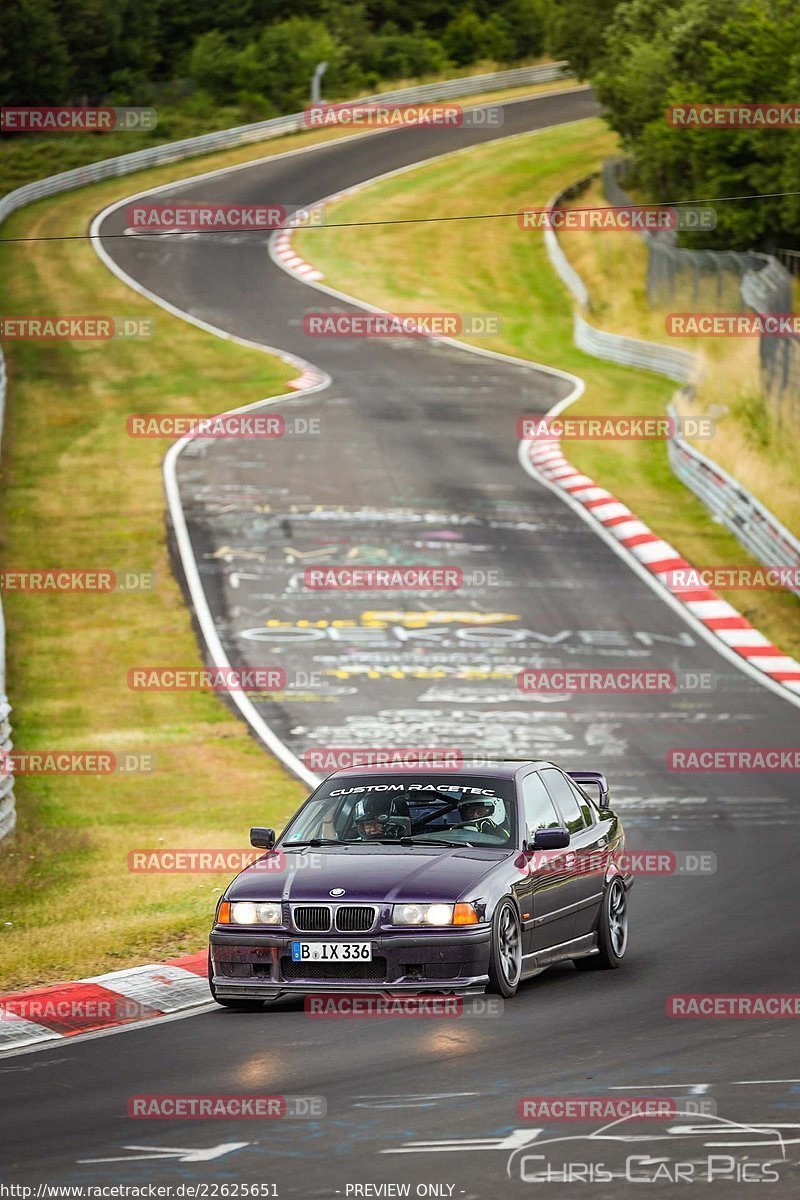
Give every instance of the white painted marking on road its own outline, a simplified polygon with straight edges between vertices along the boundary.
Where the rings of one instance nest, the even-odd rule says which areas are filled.
[[[676,1088],[702,1088],[706,1090],[712,1087],[779,1084],[800,1084],[800,1079],[761,1079],[763,1080],[718,1081],[703,1084],[695,1083],[644,1084],[628,1085],[612,1085],[610,1090],[627,1090],[642,1091],[642,1089],[663,1089],[670,1090]]]
[[[764,1080],[756,1080],[730,1081],[730,1086],[759,1085],[784,1084],[800,1084],[800,1079],[768,1079]]]
[[[623,541],[641,534],[650,532],[647,526],[637,518],[622,522],[612,527],[613,534],[618,540]],[[594,515],[597,516],[604,510],[598,507],[593,510]]]
[[[190,433],[173,443],[165,456],[163,467],[166,494],[175,536],[194,610],[213,664],[222,669],[232,669],[222,643],[207,599],[189,535],[177,480],[177,459],[183,450],[197,435]],[[174,185],[165,185],[113,203],[95,217],[90,228],[90,239],[97,255],[115,276],[134,290],[173,315],[226,341],[275,356],[305,372],[313,372],[320,382],[306,390],[306,395],[329,388],[332,379],[307,361],[280,349],[234,335],[179,308],[145,286],[121,268],[103,246],[100,230],[105,219],[120,207],[141,197],[167,190]],[[254,733],[282,763],[307,785],[315,786],[320,780],[279,738],[244,692],[232,691],[230,698]],[[262,399],[250,404],[227,410],[222,416],[252,411],[264,406],[275,407],[279,401],[289,399],[290,392],[281,396]]]
[[[543,1128],[517,1129],[502,1137],[458,1139],[412,1142],[398,1148],[384,1149],[379,1153],[386,1154],[413,1153],[429,1153],[459,1151],[513,1150],[524,1147],[537,1139]]]
[[[676,1088],[685,1088],[689,1090],[690,1094],[697,1095],[705,1095],[713,1085],[708,1083],[666,1084],[653,1084],[649,1083],[640,1085],[612,1085],[611,1090],[637,1090],[641,1088],[648,1088],[652,1090],[660,1089],[665,1090],[673,1090]]]
[[[767,646],[771,644],[767,638],[756,629],[718,629],[715,634],[731,646]]]
[[[163,1148],[135,1145],[123,1146],[126,1150],[146,1152],[127,1156],[77,1160],[78,1163],[85,1164],[142,1161],[140,1160],[176,1159],[181,1162],[192,1162],[211,1161],[250,1145],[250,1142],[230,1142],[207,1148]]]
[[[614,501],[604,505],[599,505],[592,510],[593,516],[604,523],[618,517],[627,516],[634,517],[630,509],[625,505],[618,501]],[[616,526],[611,529],[617,530]]]
[[[416,1094],[390,1096],[361,1096],[353,1103],[353,1107],[360,1108],[370,1108],[389,1109],[423,1107],[450,1099],[456,1099],[480,1096],[481,1092],[456,1092],[452,1093]]]
[[[148,964],[135,968],[112,972],[89,978],[81,982],[98,984],[136,1003],[164,1013],[180,1011],[188,1005],[202,1005],[208,1002],[208,983],[205,977],[178,967],[165,964]]]
[[[736,618],[742,615],[726,601],[717,599],[697,601],[686,601],[686,608],[694,615],[702,619],[711,619],[732,617]]]
[[[757,661],[764,670],[777,672],[786,671],[796,671],[797,667],[797,661],[788,656],[780,655],[763,655],[751,656],[752,661]]]
[[[635,555],[638,560],[645,563],[657,562],[669,558],[679,558],[677,551],[668,543],[659,539],[638,544],[629,548],[630,552]]]

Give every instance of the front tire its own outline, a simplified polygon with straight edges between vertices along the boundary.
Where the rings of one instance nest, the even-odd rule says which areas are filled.
[[[599,953],[583,958],[573,960],[576,968],[582,970],[618,969],[622,965],[628,942],[628,922],[627,895],[621,879],[613,878],[606,888],[601,905],[598,929],[598,943]]]
[[[490,948],[489,978],[490,982],[489,991],[510,999],[516,992],[520,980],[522,965],[522,940],[520,919],[516,907],[509,898],[502,900],[495,910]]]

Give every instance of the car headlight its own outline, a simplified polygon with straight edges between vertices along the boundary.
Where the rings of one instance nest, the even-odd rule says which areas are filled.
[[[426,925],[438,926],[449,925],[453,924],[453,905],[440,903],[422,904],[407,903],[393,905],[393,925],[409,925],[413,926]]]
[[[223,924],[246,925],[262,925],[278,926],[283,923],[282,906],[280,902],[232,902],[228,905],[221,904],[217,922]]]
[[[392,912],[392,924],[404,926],[421,926],[470,925],[479,923],[478,915],[474,906],[469,903],[446,904],[440,903],[425,904],[416,903],[394,904]]]

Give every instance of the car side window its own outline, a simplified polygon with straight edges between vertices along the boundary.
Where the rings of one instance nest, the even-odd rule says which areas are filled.
[[[568,831],[572,834],[582,831],[586,826],[577,795],[568,780],[557,770],[549,769],[542,772],[542,776],[548,791],[562,814]]]
[[[537,830],[560,827],[560,820],[549,795],[538,772],[526,777],[522,782],[522,791],[528,840],[532,839]]]
[[[574,782],[570,781],[570,786],[575,793],[584,818],[584,822],[587,828],[591,828],[595,820],[595,811],[590,798]]]

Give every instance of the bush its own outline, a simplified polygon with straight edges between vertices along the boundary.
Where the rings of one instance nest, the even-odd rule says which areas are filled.
[[[218,102],[230,97],[233,90],[233,80],[236,67],[237,55],[224,36],[218,30],[212,30],[197,39],[190,54],[188,62],[188,73],[197,86]]]
[[[244,91],[240,91],[236,97],[236,104],[240,111],[240,119],[242,123],[251,123],[271,119],[279,114],[274,105],[262,94]]]
[[[443,37],[444,46],[451,60],[460,67],[469,65],[487,56],[485,52],[486,33],[484,24],[472,9],[464,9],[448,24]]]
[[[503,22],[508,35],[511,40],[511,51],[508,57],[511,61],[536,57],[542,54],[544,50],[547,19],[546,0],[507,0],[499,9],[497,15]]]
[[[277,111],[282,113],[296,111],[308,104],[310,93],[310,82],[315,67],[321,61],[327,61],[335,70],[340,54],[336,41],[321,22],[304,17],[293,17],[265,29],[256,42],[250,44],[236,56],[234,77],[237,90],[262,94],[273,103]]]
[[[400,32],[391,22],[381,28],[377,41],[379,46],[378,69],[379,76],[385,79],[404,79],[439,73],[445,70],[449,63],[444,47],[435,39],[426,35],[420,26],[412,33]]]
[[[595,76],[598,97],[607,107],[609,124],[620,134],[626,151],[635,159],[636,176],[649,200],[662,201],[744,194],[762,195],[759,201],[718,203],[715,233],[684,236],[690,245],[732,249],[763,248],[785,244],[785,231],[795,231],[798,209],[774,193],[798,190],[799,159],[793,132],[755,129],[672,128],[664,117],[668,106],[714,103],[796,102],[800,16],[793,0],[774,0],[767,6],[756,0],[674,0],[666,9],[661,0],[631,0],[616,11],[604,37],[603,68]]]

